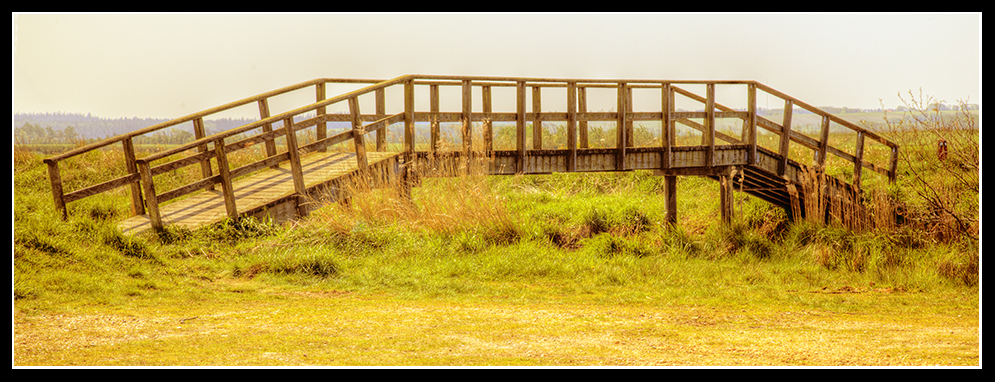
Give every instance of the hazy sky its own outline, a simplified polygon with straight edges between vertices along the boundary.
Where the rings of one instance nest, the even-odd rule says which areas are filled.
[[[572,13],[335,14],[143,14],[12,14],[12,19],[12,112],[75,112],[108,118],[131,117],[178,117],[273,89],[320,77],[391,78],[406,74],[439,74],[575,78],[676,79],[755,79],[814,105],[874,108],[899,106],[898,93],[919,92],[952,103],[961,100],[981,104],[981,13],[764,14]]]

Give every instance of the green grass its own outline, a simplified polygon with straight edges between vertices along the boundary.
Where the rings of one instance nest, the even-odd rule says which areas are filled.
[[[408,204],[389,192],[367,192],[346,205],[329,205],[292,224],[279,225],[247,219],[232,220],[194,231],[174,227],[133,237],[122,235],[114,225],[127,215],[127,193],[109,193],[69,204],[69,219],[63,222],[52,204],[45,167],[38,155],[15,151],[13,221],[15,336],[15,365],[846,365],[979,365],[979,243],[964,237],[941,240],[920,224],[856,233],[837,226],[787,222],[784,211],[737,192],[735,223],[719,225],[718,183],[704,178],[680,177],[677,226],[664,225],[663,178],[640,172],[425,179]],[[66,169],[69,180],[101,175],[97,163],[119,163],[120,153],[102,151]],[[916,208],[907,186],[892,193]],[[76,340],[57,327],[78,327]],[[59,345],[91,340],[77,347]],[[188,175],[176,173],[175,185]],[[912,339],[910,331],[926,333]]]

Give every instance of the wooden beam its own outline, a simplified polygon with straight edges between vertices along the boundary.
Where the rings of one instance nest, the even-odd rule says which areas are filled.
[[[666,212],[665,219],[668,224],[673,225],[677,223],[677,176],[673,175],[665,175],[665,196]]]
[[[414,82],[412,78],[404,82],[404,119],[405,123],[404,142],[404,159],[405,163],[411,163],[414,159],[415,145],[414,147],[415,127],[415,102]]]
[[[194,132],[195,134],[195,139],[200,139],[205,137],[205,130],[204,123],[202,118],[198,118],[193,121]],[[209,158],[201,161],[200,164],[202,176],[200,177],[203,179],[209,178],[213,175]],[[198,153],[208,152],[208,148],[206,144],[198,146]],[[214,190],[214,185],[211,183],[205,187],[205,190]]]
[[[858,132],[856,139],[855,150],[854,173],[853,171],[854,184],[857,188],[861,188],[861,179],[863,163],[864,145],[864,132]]]
[[[270,117],[270,111],[268,106],[268,102],[266,98],[263,98],[257,101],[261,121]],[[266,154],[268,156],[272,156],[276,155],[276,145],[274,140],[269,140],[265,142]],[[269,133],[273,131],[271,123],[267,123],[262,126],[263,133]],[[278,168],[278,164],[273,166],[274,169]]]
[[[704,143],[708,146],[708,150],[706,158],[706,165],[710,167],[714,166],[715,136],[715,86],[712,82],[706,85],[706,95],[705,110],[706,114],[705,123],[707,130],[705,134],[706,141]]]

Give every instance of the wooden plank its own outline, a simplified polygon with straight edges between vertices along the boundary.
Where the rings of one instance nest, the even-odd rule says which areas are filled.
[[[54,160],[45,160],[45,161],[50,179],[50,186],[56,208],[62,212],[62,217],[64,220],[68,218],[68,215],[64,198],[61,177],[58,167],[58,161]]]
[[[404,160],[407,164],[414,158],[415,144],[415,120],[414,116],[415,110],[415,103],[414,80],[409,80],[404,82],[404,110],[405,115],[404,119],[405,123],[404,144]]]
[[[264,98],[257,101],[260,115],[260,119],[264,120],[270,117],[270,113],[267,99]],[[268,140],[265,145],[267,156],[272,156],[276,155],[276,149],[275,140]],[[268,133],[272,132],[272,123],[267,123],[262,126],[263,133]]]
[[[706,84],[706,95],[705,110],[706,114],[705,123],[707,130],[703,138],[708,147],[708,150],[706,158],[706,163],[708,167],[714,166],[715,138],[715,88],[714,84]]]
[[[300,152],[292,118],[292,116],[284,120],[284,129],[287,140],[289,159],[291,166],[291,171],[294,188],[299,193],[306,187],[303,178],[303,172]]]
[[[861,186],[861,179],[863,163],[864,145],[864,132],[858,132],[857,134],[855,148],[855,154],[853,178],[854,178],[853,184],[860,189]]]

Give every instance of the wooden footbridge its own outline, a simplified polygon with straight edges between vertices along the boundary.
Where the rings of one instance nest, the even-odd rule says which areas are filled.
[[[133,233],[170,224],[197,227],[237,216],[270,216],[280,221],[306,214],[322,202],[346,199],[349,185],[359,182],[375,185],[397,182],[410,187],[428,167],[436,167],[445,160],[452,169],[469,160],[482,160],[488,175],[575,172],[650,170],[666,178],[667,221],[676,222],[676,176],[704,176],[719,180],[723,221],[733,219],[732,192],[737,189],[783,208],[795,219],[805,216],[807,209],[810,169],[821,170],[829,154],[854,164],[851,183],[835,178],[820,184],[818,203],[832,203],[829,194],[859,195],[864,167],[895,181],[898,144],[756,81],[609,80],[407,75],[387,80],[317,79],[282,88],[105,140],[46,159],[55,204],[67,218],[67,203],[123,187],[130,188],[131,217],[119,223],[123,232]],[[68,191],[63,186],[60,162],[120,143],[123,153],[123,176]],[[135,137],[192,124],[195,141],[150,154],[136,152]],[[258,108],[259,121],[207,135],[204,118],[244,107]],[[795,107],[819,117],[818,135],[813,138],[792,126]],[[164,191],[165,178],[187,166],[199,167],[200,180]],[[271,100],[314,89],[302,106],[274,114],[270,112]],[[780,121],[770,121],[757,113],[758,93],[785,104]],[[864,159],[867,137],[891,151],[887,164],[881,167]],[[544,144],[544,123],[565,123],[566,144]],[[830,130],[856,133],[852,150],[829,145]],[[594,124],[611,125],[610,147],[588,140]],[[636,138],[633,122],[659,125],[659,138]],[[799,146],[814,152],[808,166],[789,158],[789,149]],[[261,153],[249,163],[235,165],[233,155],[252,146]],[[457,146],[444,144],[442,124],[457,124]],[[677,127],[701,134],[694,144],[678,144]],[[460,105],[460,111],[441,112],[442,90],[456,90],[448,105]],[[765,148],[757,143],[758,129],[775,135],[778,146]],[[718,121],[733,120],[739,134],[717,129]],[[388,148],[387,132],[398,130],[401,144]],[[741,104],[735,110],[716,99],[729,94]],[[354,88],[339,95],[326,97],[329,86]],[[596,101],[606,99],[612,111],[594,111]],[[348,126],[330,137],[329,124]],[[691,103],[691,108],[675,108],[677,102]],[[551,104],[566,110],[551,112]],[[497,131],[501,124],[514,126]]]

